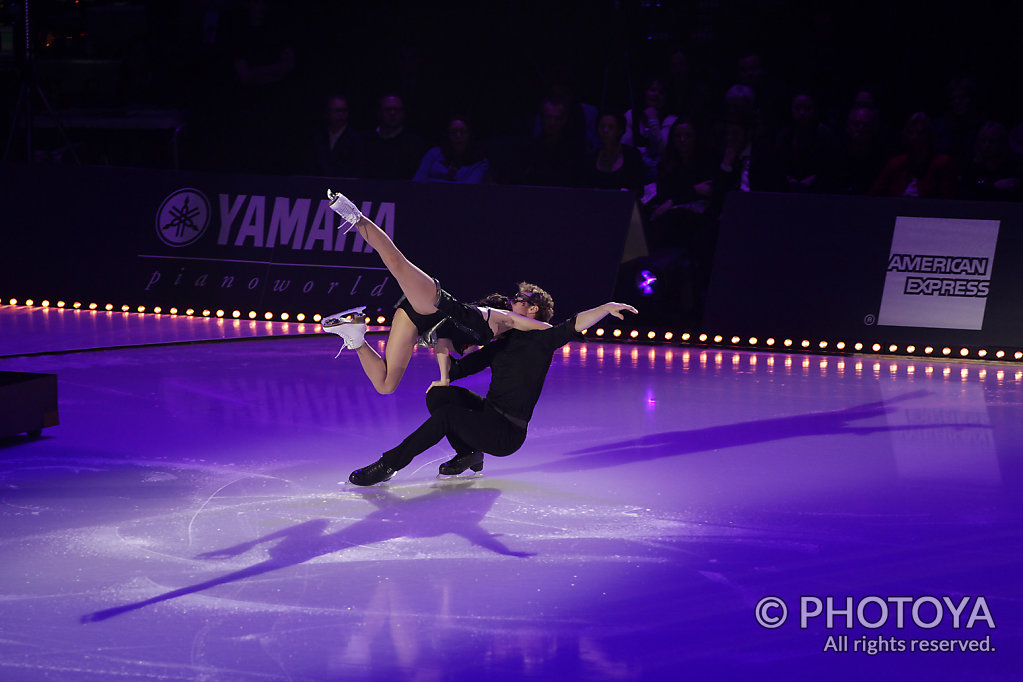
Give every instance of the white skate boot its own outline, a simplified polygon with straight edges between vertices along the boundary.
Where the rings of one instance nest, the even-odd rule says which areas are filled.
[[[364,316],[365,306],[360,306],[330,316],[322,320],[321,325],[323,331],[336,334],[343,340],[343,344],[336,357],[340,355],[346,349],[355,350],[363,345],[367,326],[364,322]]]
[[[342,222],[338,229],[347,232],[353,228],[364,216],[358,208],[348,198],[341,194],[328,189],[327,194],[330,208],[340,216]]]

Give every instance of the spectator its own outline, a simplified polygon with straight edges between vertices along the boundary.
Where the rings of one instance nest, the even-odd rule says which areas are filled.
[[[702,126],[708,123],[708,92],[704,83],[692,74],[691,60],[685,49],[680,46],[673,46],[669,53],[665,78],[666,94],[666,109],[680,118],[685,118],[695,125]]]
[[[960,181],[960,194],[961,198],[991,201],[1019,201],[1023,196],[1021,177],[1023,177],[1018,159],[1014,157],[1009,142],[1008,130],[1002,123],[988,122],[982,126],[976,138],[973,157],[966,165]]]
[[[880,137],[880,130],[877,112],[873,109],[860,106],[850,110],[846,119],[843,135],[834,154],[826,161],[815,183],[815,190],[821,193],[852,195],[867,195],[886,162],[886,155]]]
[[[469,183],[478,184],[489,180],[489,162],[475,140],[466,116],[452,116],[448,121],[446,138],[442,144],[427,151],[414,177],[415,181]]]
[[[936,152],[934,148],[934,132],[930,117],[925,112],[917,112],[910,116],[903,130],[903,139],[906,152],[893,157],[888,161],[868,193],[873,196],[937,198],[954,198],[956,191],[956,180],[951,157]]]
[[[780,172],[784,175],[788,192],[809,192],[829,157],[834,154],[834,143],[831,130],[819,120],[816,101],[812,94],[804,91],[795,93],[790,106],[791,123],[780,131],[776,139],[776,150]]]
[[[752,90],[758,110],[755,132],[756,136],[774,136],[779,129],[785,109],[785,102],[780,85],[768,71],[764,55],[757,49],[749,49],[740,53],[736,61],[737,84],[748,87]]]
[[[645,170],[641,156],[635,148],[625,144],[621,140],[625,127],[625,120],[622,115],[609,112],[603,112],[597,116],[597,133],[600,140],[600,146],[586,170],[586,186],[602,189],[623,189],[631,191],[639,198],[642,194],[644,184]]]
[[[979,107],[977,85],[974,79],[968,76],[960,76],[950,80],[945,89],[946,103],[945,113],[934,121],[935,147],[938,152],[949,155],[958,168],[965,166],[974,155],[976,138],[980,127],[985,123],[985,118]]]
[[[541,104],[541,134],[533,138],[526,153],[525,166],[518,181],[521,185],[576,187],[582,184],[585,149],[577,138],[570,136],[567,129],[568,117],[568,107],[565,101],[551,97],[545,97]]]
[[[427,148],[421,138],[406,128],[406,114],[403,100],[398,94],[390,93],[380,97],[377,114],[378,126],[366,137],[366,158],[365,177],[375,179],[406,180],[412,179],[418,169]]]
[[[652,208],[651,219],[656,220],[668,213],[701,215],[707,212],[712,191],[712,180],[715,174],[714,165],[704,145],[698,142],[695,125],[686,119],[676,121],[671,130],[668,148],[658,170],[657,191],[650,203]]]
[[[626,130],[622,139],[623,143],[635,147],[641,154],[646,170],[646,182],[656,181],[656,169],[662,158],[670,130],[677,117],[666,110],[667,103],[665,86],[661,78],[653,78],[648,83],[644,93],[643,109],[639,113],[630,108],[625,114]]]
[[[752,191],[773,192],[782,191],[784,187],[783,180],[780,176],[771,143],[755,134],[755,122],[748,117],[738,116],[726,121],[722,137],[720,162],[713,181],[712,206],[715,213],[719,213],[723,206],[725,195],[731,191],[748,192]]]
[[[312,159],[309,166],[315,174],[327,177],[338,177],[357,178],[362,176],[365,163],[365,144],[361,134],[351,128],[350,123],[349,97],[339,94],[333,94],[327,97],[323,124],[316,129],[310,146]]]
[[[240,13],[225,21],[224,42],[233,79],[232,107],[236,114],[230,123],[231,130],[226,131],[232,147],[229,164],[234,170],[280,173],[289,147],[294,144],[295,127],[288,104],[295,96],[294,74],[297,64],[292,38],[276,7],[268,0],[246,0]]]

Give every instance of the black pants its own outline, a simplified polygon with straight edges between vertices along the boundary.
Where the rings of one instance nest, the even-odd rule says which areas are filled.
[[[507,456],[518,450],[525,440],[527,430],[513,424],[482,397],[473,392],[458,386],[438,386],[427,392],[427,404],[431,417],[396,447],[383,454],[383,459],[392,469],[400,469],[408,465],[413,458],[446,437],[458,455],[477,450],[496,456]]]

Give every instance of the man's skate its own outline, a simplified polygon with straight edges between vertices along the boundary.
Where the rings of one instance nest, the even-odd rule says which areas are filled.
[[[476,474],[482,471],[484,459],[484,453],[477,450],[467,453],[459,455],[459,454],[439,466],[439,477],[444,476],[456,476],[469,469]]]
[[[348,198],[341,194],[328,189],[327,194],[330,208],[341,217],[341,224],[338,228],[344,233],[352,229],[358,222],[364,218],[361,212]]]
[[[364,345],[364,337],[367,327],[364,321],[365,306],[360,306],[330,316],[321,320],[321,328],[326,332],[337,334],[344,342],[336,357],[340,356],[342,351],[348,349],[354,350]]]

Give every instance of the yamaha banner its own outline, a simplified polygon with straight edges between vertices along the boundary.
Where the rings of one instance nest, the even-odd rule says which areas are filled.
[[[1021,204],[826,196],[736,193],[729,195],[722,220],[704,328],[715,333],[787,336],[908,343],[1023,346],[1023,271],[1016,265],[1023,260],[1023,208]]]
[[[342,233],[325,197],[328,188],[344,193],[394,239],[401,252],[458,297],[469,301],[493,292],[512,293],[518,281],[531,281],[552,292],[557,320],[610,299],[635,202],[629,193],[591,190],[348,180],[300,177],[225,175],[120,168],[2,165],[3,246],[0,296],[97,300],[101,304],[242,310],[326,314],[361,304],[388,316],[401,291],[377,255],[355,231]]]

